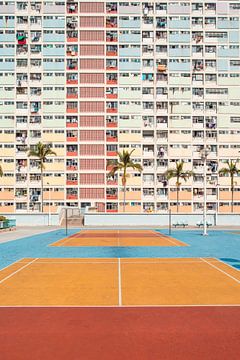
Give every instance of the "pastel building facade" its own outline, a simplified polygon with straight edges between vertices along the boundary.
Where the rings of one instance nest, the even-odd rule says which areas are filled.
[[[0,212],[5,213],[40,212],[41,192],[41,179],[37,159],[27,157],[27,150],[40,141],[51,145],[57,155],[47,158],[44,174],[44,211],[56,212],[63,206],[78,207],[82,209],[91,206],[102,212],[121,212],[123,207],[123,193],[120,174],[113,178],[108,178],[108,161],[117,159],[117,151],[134,149],[133,158],[144,166],[142,174],[131,171],[128,179],[126,212],[167,212],[170,208],[176,212],[176,179],[166,182],[164,172],[169,168],[174,167],[177,160],[184,160],[186,170],[194,170],[194,176],[182,184],[180,194],[180,212],[197,213],[203,210],[204,167],[200,155],[200,150],[207,145],[210,150],[206,169],[207,189],[207,207],[209,212],[228,213],[231,209],[230,177],[218,176],[218,170],[226,165],[226,159],[238,159],[240,148],[240,98],[239,94],[240,72],[240,5],[239,1],[105,1],[0,1],[0,161],[4,174],[0,179]],[[240,177],[235,177],[234,212],[240,212]]]

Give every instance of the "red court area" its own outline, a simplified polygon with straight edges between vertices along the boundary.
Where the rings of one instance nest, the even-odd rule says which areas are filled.
[[[5,360],[96,360],[170,360],[223,360],[227,359],[236,360],[240,358],[240,307],[218,307],[179,307],[135,308],[66,308],[62,307],[54,308],[0,308],[0,359]]]

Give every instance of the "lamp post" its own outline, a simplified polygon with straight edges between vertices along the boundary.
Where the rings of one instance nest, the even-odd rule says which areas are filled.
[[[201,159],[204,163],[204,198],[203,215],[203,236],[207,236],[208,235],[207,230],[206,213],[207,215],[207,206],[206,202],[207,198],[206,193],[207,181],[206,177],[207,163],[207,158],[210,152],[210,151],[209,147],[204,147],[204,148],[200,150],[200,153]]]

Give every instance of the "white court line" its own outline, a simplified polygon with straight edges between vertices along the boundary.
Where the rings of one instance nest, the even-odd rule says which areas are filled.
[[[10,278],[14,275],[19,272],[33,263],[37,260],[39,259],[37,258],[35,258],[35,259],[23,266],[17,270],[1,280],[0,283],[1,284],[5,281]]]
[[[64,244],[65,244],[71,240],[72,239],[74,239],[74,237],[71,237],[71,235],[67,237],[65,241],[61,242],[63,239],[61,239],[51,244],[50,246],[57,247],[59,246],[60,247]],[[57,244],[60,243],[59,245]]]
[[[154,233],[155,236],[161,236],[167,240],[168,241],[177,246],[181,246],[182,243],[183,244],[186,245],[180,241],[179,241],[181,244],[177,243],[172,240],[170,240],[168,236],[160,233],[155,232],[154,230],[149,230]]]
[[[173,264],[187,264],[198,263],[202,264],[203,262],[202,260],[190,261],[166,261],[168,260],[162,261],[149,261],[151,262],[145,261],[141,261],[143,262],[137,261],[126,261],[125,262],[125,258],[121,259],[124,260],[123,263],[126,264],[147,264],[151,265],[152,264],[164,264],[168,265]],[[38,259],[37,264],[114,264],[118,263],[117,259],[116,257],[116,261],[88,261],[84,262],[78,261],[79,262],[71,261],[66,261],[68,262],[60,261],[41,261],[40,257],[39,260]]]
[[[48,261],[50,262],[43,261],[39,261],[35,263],[38,264],[64,264],[68,265],[66,264],[74,264],[78,265],[91,264],[105,264],[103,265],[110,264],[117,264],[117,261],[113,262],[114,261],[110,262],[102,262],[98,261],[92,262],[64,262],[58,261],[54,262]]]
[[[148,265],[155,264],[164,264],[168,265],[175,264],[185,264],[200,263],[201,265],[202,261],[158,261],[146,262],[148,261],[138,262],[125,261],[122,263],[127,264],[150,264]]]
[[[20,264],[23,259],[24,261],[24,258],[19,259],[21,260],[16,260],[16,261],[8,265],[3,268],[0,269],[0,272],[10,267],[11,266],[20,262]]]
[[[175,264],[182,264],[203,263],[203,261],[202,260],[190,261],[166,261],[168,260],[162,261],[149,261],[151,262],[145,261],[141,261],[143,262],[137,261],[126,261],[125,262],[125,258],[121,259],[124,260],[123,263],[126,264],[150,264],[148,265],[155,264],[168,264],[166,265]],[[40,257],[39,260],[38,259],[37,264],[114,264],[118,263],[117,259],[116,257],[116,261],[89,261],[84,262],[77,261],[79,262],[71,261],[66,261],[68,262],[60,261],[41,261]]]
[[[212,267],[216,269],[220,272],[221,272],[238,283],[239,284],[240,284],[240,280],[237,279],[231,275],[221,269],[216,266],[212,264],[206,260],[202,258],[200,258],[200,259]]]
[[[231,265],[227,263],[226,263],[220,259],[214,258],[214,261],[219,262],[220,262],[225,265],[229,267],[231,269],[236,271],[240,271],[239,270],[235,268]]]
[[[122,306],[122,288],[121,273],[121,265],[120,258],[118,258],[118,305],[121,306]]]
[[[200,307],[198,308],[211,307],[240,307],[240,304],[197,304],[199,305],[191,304],[176,304],[172,305],[166,304],[162,304],[158,305],[124,305],[121,307],[117,305],[0,305],[0,309],[3,308],[113,308],[117,309],[130,308],[195,308]]]

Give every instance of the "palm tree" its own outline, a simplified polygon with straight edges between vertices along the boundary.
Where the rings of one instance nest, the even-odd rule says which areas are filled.
[[[140,172],[142,172],[143,168],[140,164],[134,162],[131,158],[132,153],[136,149],[134,149],[130,152],[123,150],[123,153],[117,152],[119,159],[116,163],[116,161],[111,161],[107,164],[111,166],[111,170],[109,171],[108,176],[111,177],[115,175],[117,171],[123,171],[122,178],[122,183],[124,190],[124,199],[123,210],[125,213],[126,201],[126,191],[127,179],[129,176],[129,174],[127,174],[127,169],[131,168]]]
[[[44,162],[46,161],[48,156],[52,155],[56,155],[56,154],[51,148],[49,144],[44,144],[40,142],[38,144],[37,142],[35,149],[28,149],[28,157],[37,157],[39,161],[39,162],[38,166],[41,171],[41,212],[43,212],[43,172],[45,168]]]
[[[186,182],[188,178],[189,178],[195,174],[191,171],[183,171],[184,161],[177,161],[176,164],[176,168],[174,169],[168,169],[164,174],[168,181],[169,180],[173,178],[176,178],[177,196],[177,213],[179,209],[179,193],[181,184],[180,180],[182,180],[182,179]]]
[[[0,177],[4,176],[3,175],[3,172],[1,164],[0,166]]]
[[[227,163],[227,167],[223,168],[219,170],[219,175],[230,175],[231,181],[231,212],[233,212],[234,194],[234,176],[239,174],[240,172],[240,171],[237,167],[237,162],[238,164],[239,160],[238,158],[236,161],[231,160],[227,160],[226,165]]]

